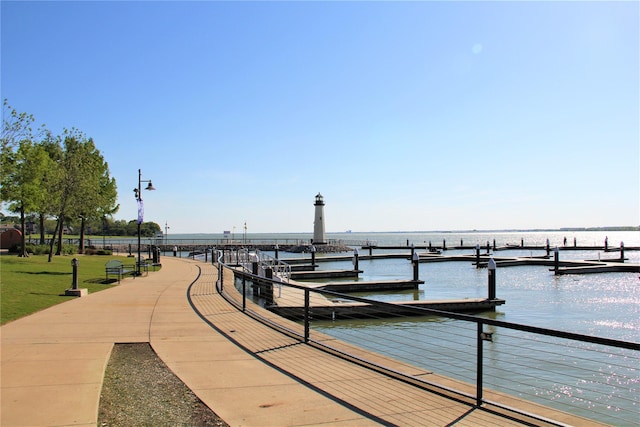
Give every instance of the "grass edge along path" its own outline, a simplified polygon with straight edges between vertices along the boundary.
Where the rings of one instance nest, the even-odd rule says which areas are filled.
[[[48,263],[48,255],[34,255],[25,258],[10,254],[1,254],[0,259],[0,325],[34,313],[76,297],[64,295],[65,290],[72,287],[72,267],[71,262],[73,258],[78,258],[78,287],[87,289],[91,293],[108,289],[118,284],[116,280],[110,277],[108,282],[105,277],[105,264],[112,259],[119,259],[125,264],[134,264],[133,258],[121,256],[83,255],[53,256],[52,262]]]

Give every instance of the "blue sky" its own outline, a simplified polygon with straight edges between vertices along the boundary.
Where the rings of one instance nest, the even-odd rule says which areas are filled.
[[[2,38],[1,91],[15,109],[30,113],[56,133],[73,126],[94,138],[118,183],[120,209],[116,219],[136,219],[135,194],[139,168],[158,190],[144,193],[146,220],[168,225],[171,233],[217,233],[247,224],[248,232],[313,232],[314,196],[319,192],[324,195],[326,231],[388,231],[546,228],[640,224],[639,2],[284,2],[6,1],[1,1]]]

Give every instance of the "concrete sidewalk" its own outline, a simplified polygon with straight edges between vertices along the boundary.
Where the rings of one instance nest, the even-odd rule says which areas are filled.
[[[216,387],[226,395],[232,394],[236,396],[228,407],[218,407],[215,401],[205,402],[231,425],[291,425],[293,411],[305,412],[304,424],[322,424],[328,419],[350,420],[361,426],[363,419],[359,415],[302,385],[253,357],[216,332],[194,313],[186,298],[187,288],[198,276],[199,270],[193,261],[164,257],[162,270],[141,278],[123,280],[120,286],[63,303],[1,327],[0,365],[1,375],[0,426],[96,426],[103,376],[114,343],[148,342],[171,369],[177,364],[182,373],[189,370],[188,362],[199,370],[188,375],[201,381],[213,381],[209,388]],[[258,411],[253,404],[243,405],[246,400],[257,403]],[[280,396],[276,406],[270,396]],[[208,364],[210,369],[203,368],[198,362]]]
[[[103,376],[114,343],[148,342],[167,365],[201,400],[232,426],[319,426],[408,425],[513,426],[521,423],[412,386],[330,355],[269,328],[234,308],[215,292],[216,270],[212,265],[188,260],[164,257],[162,270],[141,278],[123,280],[120,286],[61,304],[1,327],[1,389],[0,426],[96,426]],[[570,416],[564,421],[575,424],[576,419]]]

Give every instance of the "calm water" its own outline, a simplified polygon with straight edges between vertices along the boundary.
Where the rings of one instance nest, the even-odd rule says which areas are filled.
[[[640,276],[636,273],[616,273],[556,276],[546,267],[524,266],[497,268],[497,296],[506,300],[506,304],[484,315],[510,322],[640,343]],[[468,343],[473,341],[474,331],[465,329],[457,322],[416,319],[412,321],[386,322],[326,322],[319,329],[338,337],[416,364],[416,359],[385,346],[377,348],[375,341],[364,337],[380,335],[393,331],[396,337],[403,337],[415,347],[416,337],[425,341],[442,340],[445,349],[440,354],[425,346],[424,354],[434,354],[425,360],[424,367],[460,379],[474,381],[460,372],[473,372],[473,360],[456,362],[454,355],[468,353]],[[561,398],[551,398],[551,405],[563,410],[564,403],[577,406],[571,412],[616,425],[640,425],[638,412],[639,392],[637,356],[610,367],[611,371],[599,374],[604,378],[588,379],[580,378],[574,386],[555,391]],[[382,301],[431,300],[487,296],[487,269],[477,269],[468,262],[420,263],[419,278],[425,281],[418,292],[374,293],[358,295]],[[574,236],[578,245],[602,246],[606,237],[610,246],[618,246],[623,240],[626,247],[639,246],[640,233],[541,233],[530,233],[422,235],[418,234],[371,236],[380,244],[406,244],[407,239],[414,244],[432,243],[439,246],[445,238],[449,247],[459,244],[461,238],[465,244],[484,244],[495,239],[497,244],[519,244],[522,238],[525,245],[544,245],[549,238],[551,246],[562,246],[565,236],[572,247]],[[538,366],[524,367],[506,377],[497,370],[491,386],[530,398],[529,394],[536,380],[545,375],[547,361],[541,360]],[[502,366],[506,360],[529,355],[543,347],[534,341],[524,341],[501,331],[496,343],[488,346],[486,351],[499,353],[489,357],[498,366]],[[406,260],[388,260],[368,261],[360,260],[359,267],[363,272],[361,280],[412,278],[412,265]],[[619,252],[561,250],[560,259],[602,259],[619,257]],[[576,349],[574,355],[583,367],[593,361],[598,368],[610,356],[589,352],[583,355]],[[589,404],[582,405],[583,400],[600,401],[602,396],[588,396],[588,387],[579,386],[586,381],[600,383],[596,388],[609,399],[595,407]],[[495,252],[495,256],[544,255],[546,251],[511,250]],[[351,269],[351,262],[321,263],[321,269]],[[640,263],[640,251],[625,251],[627,262]],[[549,404],[549,390],[539,396],[541,403]],[[446,254],[470,254],[471,250],[447,250]],[[485,366],[486,374],[492,375],[492,365]],[[451,333],[457,335],[457,339],[450,340]]]
[[[499,268],[497,272],[497,296],[508,301],[505,305],[498,307],[497,314],[500,320],[556,329],[561,324],[563,330],[636,342],[640,341],[640,276],[633,273],[616,273],[556,276],[546,267],[523,266]],[[520,244],[542,246],[549,240],[550,245],[562,247],[565,238],[571,247],[575,238],[578,246],[603,246],[606,237],[610,247],[619,247],[621,241],[628,247],[640,247],[640,232],[542,232],[452,233],[328,233],[326,238],[343,241],[347,244],[366,241],[375,242],[379,245],[423,245],[429,242],[440,247],[444,239],[449,249],[462,241],[466,245],[485,244],[495,239],[497,245]],[[487,269],[475,269],[470,262],[447,262],[443,263],[420,263],[420,279],[426,282],[420,286],[419,299],[435,299],[483,297],[487,295]],[[385,260],[371,261],[359,260],[360,280],[412,278],[412,266],[407,260]],[[619,252],[560,250],[560,259],[602,259],[619,257]],[[260,234],[248,233],[246,239],[288,239],[292,241],[309,241],[313,234],[298,233]],[[414,299],[413,292],[382,294],[361,294],[374,299],[388,301]],[[224,238],[221,234],[186,235],[170,235],[168,240],[203,241]],[[544,255],[545,251],[510,250],[496,252],[495,256]],[[352,268],[351,261],[321,263],[321,269],[341,269]],[[627,250],[624,257],[633,263],[640,263],[640,251]],[[446,255],[474,253],[474,250],[449,250]],[[290,254],[279,251],[280,258],[307,256],[311,255]],[[242,241],[246,236],[236,232],[235,241]]]
[[[507,301],[494,312],[484,314],[504,321],[640,343],[640,276],[636,273],[616,273],[556,276],[546,267],[521,266],[497,268],[497,296]],[[549,240],[550,245],[562,247],[566,237],[568,246],[572,246],[575,238],[578,246],[603,246],[606,237],[610,247],[619,247],[621,241],[628,247],[640,247],[640,232],[504,232],[500,233],[349,233],[327,234],[327,239],[336,239],[355,246],[356,241],[370,241],[382,245],[431,244],[441,246],[445,239],[448,249],[460,244],[484,246],[495,239],[497,245],[520,244],[542,246]],[[469,350],[458,347],[466,334],[473,338],[473,331],[468,331],[451,321],[419,318],[411,320],[381,321],[343,321],[314,324],[314,328],[394,357],[416,363],[411,357],[406,357],[399,342],[397,351],[385,346],[380,347],[369,337],[391,333],[415,346],[416,337],[428,336],[430,340],[449,336],[455,329],[462,340],[448,340],[449,346],[440,355],[427,347],[424,351],[433,354],[424,367],[454,377],[467,366],[456,366],[449,355]],[[471,262],[420,263],[418,276],[425,281],[418,292],[364,293],[358,295],[384,301],[456,299],[487,296],[487,269],[475,269]],[[616,388],[610,392],[609,401],[603,403],[604,410],[593,409],[587,406],[579,414],[616,425],[640,425],[638,417],[639,400],[637,356],[628,360],[633,366],[613,366],[602,381],[608,388],[612,382],[622,381],[627,394],[621,396]],[[409,260],[395,260],[359,261],[360,280],[411,278],[413,269]],[[519,394],[518,388],[508,389],[521,376],[525,388],[529,378],[541,377],[545,369],[524,367],[504,380],[496,380],[496,388],[507,388],[512,394]],[[560,259],[602,259],[619,257],[619,252],[560,250]],[[496,344],[487,348],[494,362],[509,357],[518,357],[517,351],[525,353],[532,351],[526,346],[516,351],[509,345],[509,354]],[[248,234],[246,239],[298,239],[308,241],[312,234]],[[518,250],[497,251],[494,256],[544,256],[545,251]],[[351,261],[320,263],[320,269],[352,269]],[[640,251],[628,251],[624,253],[629,262],[640,263]],[[565,398],[575,400],[576,388],[556,391]],[[617,407],[624,409],[613,420],[608,418],[607,409]],[[450,250],[444,254],[471,254],[473,250]],[[500,336],[503,345],[520,337]],[[589,352],[580,363],[588,363],[593,354]],[[280,252],[281,258],[302,256]],[[548,404],[547,396],[541,396],[541,403]],[[236,241],[246,236],[235,235]]]

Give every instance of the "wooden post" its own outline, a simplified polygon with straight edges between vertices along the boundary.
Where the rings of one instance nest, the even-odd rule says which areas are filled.
[[[476,246],[476,268],[480,268],[480,246],[478,243]]]
[[[620,262],[624,263],[624,242],[621,241],[620,244]]]
[[[312,265],[312,271],[315,271],[315,259],[316,249],[314,245],[311,246]]]
[[[554,250],[554,274],[557,275],[559,270],[559,248],[556,246]]]
[[[275,252],[275,259],[279,259],[279,247],[277,243],[274,248]]]
[[[550,244],[549,239],[546,239],[546,252],[548,258],[550,254]]]
[[[357,249],[354,249],[354,254],[353,261],[354,271],[358,271],[359,269],[359,254]]]
[[[496,264],[495,259],[491,258],[488,263],[488,300],[496,300]]]
[[[443,250],[446,250],[446,241],[447,240],[443,239]]]
[[[419,257],[418,253],[414,252],[413,252],[412,256],[413,272],[413,280],[417,282],[419,279]]]

